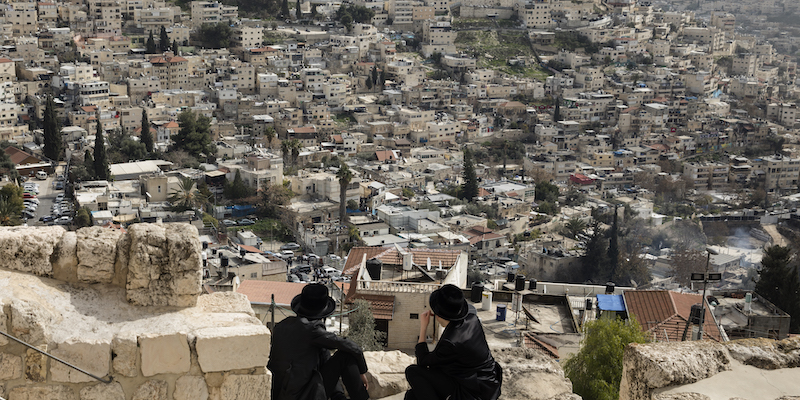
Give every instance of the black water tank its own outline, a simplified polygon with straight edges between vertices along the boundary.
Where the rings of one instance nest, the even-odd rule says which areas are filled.
[[[381,266],[382,264],[380,260],[374,258],[366,261],[366,265],[367,271],[373,280],[381,280]]]
[[[507,282],[509,282],[510,283],[515,281],[515,273],[511,272],[509,272],[507,276]]]
[[[241,248],[240,251],[240,257],[244,258],[247,253],[247,251],[245,249]]]
[[[703,323],[704,317],[704,313],[702,309],[702,304],[693,304],[691,308],[689,319],[691,324],[699,325]]]
[[[516,276],[515,289],[516,291],[520,291],[525,290],[525,276],[523,275],[518,275]]]
[[[484,288],[483,284],[476,283],[472,285],[471,289],[471,293],[470,300],[474,303],[478,303],[482,301],[482,293]]]
[[[615,284],[612,282],[608,282],[606,285],[605,290],[605,294],[613,294],[615,290]]]
[[[208,247],[208,242],[204,242],[206,241],[202,242],[202,247],[203,249],[207,249]]]
[[[223,268],[228,266],[229,265],[229,261],[227,256],[221,256],[220,261],[220,266],[223,267]]]
[[[592,300],[591,298],[587,298],[585,304],[585,308],[586,312],[588,312],[592,310],[593,306]]]
[[[529,290],[534,291],[537,289],[537,280],[532,278],[529,282]]]

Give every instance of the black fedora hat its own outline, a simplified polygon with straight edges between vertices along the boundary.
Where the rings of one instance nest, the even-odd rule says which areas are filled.
[[[333,298],[329,296],[327,287],[321,284],[313,283],[305,286],[302,290],[301,294],[295,296],[291,302],[291,308],[297,315],[309,319],[319,319],[327,317],[335,310],[336,304]]]
[[[449,321],[459,321],[465,319],[468,313],[468,305],[464,297],[462,290],[456,286],[451,284],[447,284],[431,293],[429,301],[431,308],[435,314]]]

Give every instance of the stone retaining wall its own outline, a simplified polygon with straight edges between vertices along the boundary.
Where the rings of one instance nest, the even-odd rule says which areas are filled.
[[[0,329],[100,377],[113,377],[113,383],[105,384],[6,338],[0,338],[0,396],[10,400],[269,400],[271,377],[266,367],[269,354],[270,332],[254,315],[246,296],[234,293],[200,295],[201,249],[196,228],[186,224],[135,224],[125,233],[117,230],[95,227],[69,232],[60,227],[0,229]]]

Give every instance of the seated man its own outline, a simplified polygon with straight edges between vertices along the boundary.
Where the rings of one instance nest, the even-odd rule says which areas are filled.
[[[429,400],[438,399],[465,400],[496,400],[500,395],[502,380],[502,370],[492,357],[480,321],[477,316],[475,308],[467,303],[461,289],[448,283],[432,293],[429,300],[431,310],[426,311],[420,315],[420,337],[415,349],[417,364],[409,366],[406,370],[406,376],[411,388],[405,395],[406,400]],[[426,341],[426,334],[431,314],[445,329],[433,352],[429,351]]]
[[[324,319],[336,309],[335,301],[329,296],[327,287],[321,284],[309,284],[291,301],[291,307],[297,316],[287,318],[275,325],[272,334],[271,352],[268,367],[273,374],[272,391],[272,400],[321,400],[325,399],[346,400],[339,380],[340,376],[352,400],[365,400],[369,398],[367,391],[368,387],[366,378],[367,366],[361,348],[350,340],[340,338],[325,330]],[[338,350],[332,357],[329,351],[334,349]]]

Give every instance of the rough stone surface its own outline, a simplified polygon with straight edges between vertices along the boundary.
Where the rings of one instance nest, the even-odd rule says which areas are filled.
[[[776,369],[794,367],[800,367],[800,337],[795,337],[777,341],[766,339],[746,339],[733,341],[726,344],[732,358],[736,359],[746,365],[750,365],[762,369]]]
[[[711,398],[704,394],[696,393],[690,392],[692,393],[685,393],[667,394],[657,395],[653,397],[653,400],[711,400]]]
[[[196,227],[188,224],[181,223],[164,225],[150,224],[134,224],[128,230],[131,240],[128,265],[127,300],[133,304],[145,306],[179,306],[183,307],[194,306],[201,291],[201,279],[202,267],[200,255],[201,248]]]
[[[25,377],[30,382],[45,382],[47,371],[46,367],[47,359],[44,355],[31,349],[26,349],[25,370]],[[42,345],[37,347],[43,351],[47,351],[47,345]]]
[[[112,282],[115,286],[126,287],[128,272],[128,263],[130,254],[131,242],[131,236],[126,232],[121,236],[117,242],[117,247],[116,252],[117,256],[115,262],[115,271],[114,278]]]
[[[162,373],[183,374],[190,370],[191,355],[186,334],[177,333],[169,335],[157,335],[153,334],[139,337],[139,343],[141,358],[141,371],[144,376],[151,376]]]
[[[583,400],[579,395],[572,393],[563,393],[549,399],[547,400]]]
[[[46,386],[19,386],[11,389],[8,394],[8,400],[48,400],[52,399],[57,400],[78,400],[78,398],[73,390],[67,386],[59,385],[48,385]]]
[[[121,384],[117,382],[114,382],[110,384],[100,384],[88,387],[85,387],[80,390],[80,400],[125,400],[125,395]]]
[[[369,390],[370,397],[378,399],[406,391],[410,388],[405,378],[405,370],[407,366],[416,363],[415,358],[397,350],[391,351],[363,352],[368,366],[367,378],[369,383]]]
[[[269,399],[270,393],[271,377],[270,373],[265,375],[230,375],[226,376],[220,389],[220,396],[219,400],[265,400]]]
[[[113,359],[112,364],[114,373],[129,377],[134,377],[138,375],[137,358],[139,349],[136,335],[130,331],[125,331],[116,335],[112,341],[112,349]]]
[[[8,333],[8,317],[10,314],[10,306],[6,304],[3,299],[0,299],[0,331]],[[9,340],[4,336],[0,335],[0,346],[4,346],[8,344]]]
[[[206,312],[213,313],[227,313],[231,312],[240,313],[245,313],[252,316],[256,316],[254,312],[247,296],[241,293],[231,292],[214,292],[216,293],[203,295],[198,298],[197,306]]]
[[[199,364],[203,372],[216,372],[266,366],[269,358],[270,331],[262,325],[247,327],[220,327],[206,328],[195,332],[196,340],[195,346]]]
[[[197,376],[182,376],[176,381],[174,395],[174,400],[207,400],[209,396],[207,385],[203,377]]]
[[[114,229],[109,229],[97,226],[81,228],[77,232],[77,238],[76,253],[78,261],[77,274],[79,281],[87,283],[111,283],[114,277],[117,247],[117,242],[122,235],[121,231]]]
[[[60,226],[51,226],[49,227],[6,227],[0,228],[0,267],[42,276],[51,276],[53,271],[50,258],[65,232],[64,228]]]
[[[61,238],[54,252],[53,265],[53,278],[67,282],[78,282],[77,274],[78,262],[76,250],[77,246],[77,236],[76,232],[66,232]]]
[[[168,384],[166,381],[158,380],[149,380],[138,387],[134,393],[131,400],[168,400]]]
[[[620,388],[620,400],[637,400],[650,398],[654,389],[675,385],[692,383],[730,369],[730,360],[724,345],[710,341],[633,344],[626,347],[623,359],[623,370]]]
[[[503,376],[502,399],[507,400],[548,400],[559,396],[572,395],[572,384],[565,376],[561,366],[553,359],[536,350],[521,348],[503,348],[494,350],[493,354],[496,360],[503,368]]]
[[[67,362],[99,377],[103,377],[109,374],[109,368],[111,360],[111,346],[110,341],[81,341],[75,340],[59,344],[57,349],[52,350],[51,354]],[[51,380],[57,382],[67,382],[71,383],[90,382],[95,382],[93,378],[83,373],[57,362],[52,362],[50,368]]]
[[[35,345],[43,344],[49,342],[51,337],[50,332],[50,328],[58,319],[55,313],[48,308],[44,304],[26,300],[13,300],[10,305],[11,313],[11,332],[10,334],[30,344]]]
[[[5,353],[0,353],[0,381],[6,381],[20,378],[22,375],[23,366],[21,357],[16,355]]]

